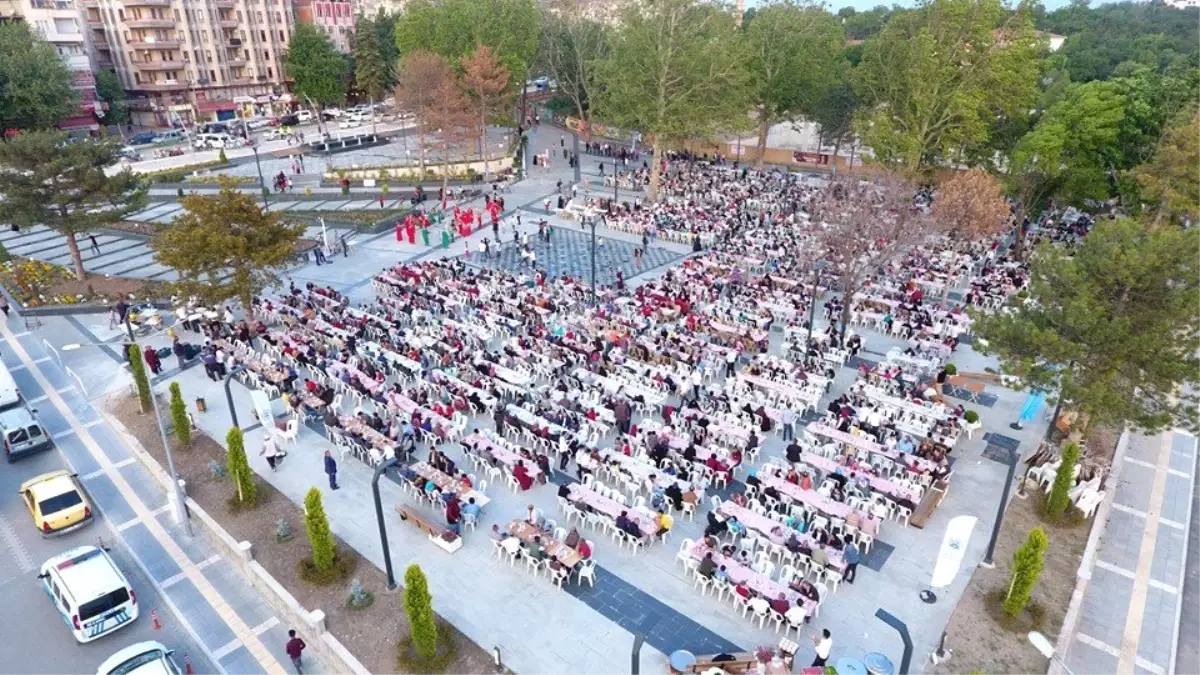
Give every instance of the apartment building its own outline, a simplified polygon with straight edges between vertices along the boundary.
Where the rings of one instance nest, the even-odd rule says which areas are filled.
[[[130,110],[135,124],[162,126],[233,118],[238,110],[267,113],[290,100],[281,61],[293,31],[294,19],[290,0],[81,0],[98,66],[115,71],[129,95]]]
[[[355,7],[351,0],[294,0],[293,5],[295,12],[296,22],[314,25],[328,36],[336,48],[343,53],[349,53],[355,24]]]
[[[60,123],[60,128],[70,131],[89,131],[98,130],[99,126],[94,115],[98,105],[92,68],[82,16],[74,0],[0,0],[0,20],[19,20],[28,23],[47,41],[54,46],[61,58],[74,73],[74,86],[79,92],[80,106],[77,114]]]

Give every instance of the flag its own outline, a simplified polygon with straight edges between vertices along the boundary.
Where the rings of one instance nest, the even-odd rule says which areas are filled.
[[[975,516],[959,516],[952,519],[948,524],[929,584],[931,588],[943,588],[950,584],[960,569],[972,531],[977,521]]]

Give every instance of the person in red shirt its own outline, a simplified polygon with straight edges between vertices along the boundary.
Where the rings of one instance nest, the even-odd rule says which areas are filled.
[[[285,646],[285,650],[292,662],[298,675],[303,675],[302,658],[302,652],[306,647],[306,643],[296,635],[296,630],[288,630],[289,639]]]

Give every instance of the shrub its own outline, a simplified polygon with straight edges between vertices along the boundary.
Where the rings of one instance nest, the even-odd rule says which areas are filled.
[[[219,479],[224,478],[227,474],[225,467],[215,460],[210,460],[207,466],[211,479]]]
[[[1074,471],[1077,464],[1079,453],[1079,446],[1075,443],[1069,443],[1062,449],[1061,462],[1059,467],[1047,501],[1047,513],[1052,518],[1057,518],[1063,515],[1071,504],[1069,492],[1073,485],[1075,477]]]
[[[234,498],[237,503],[247,506],[251,506],[257,502],[256,491],[257,487],[253,477],[253,473],[249,465],[244,446],[244,437],[241,428],[234,427],[227,433],[226,441],[228,448],[227,454],[228,472],[233,479],[236,490]]]
[[[947,375],[952,376],[956,375],[958,371],[957,372],[957,367],[953,364],[947,364],[944,368]]]
[[[283,543],[289,540],[293,537],[293,530],[290,524],[286,519],[281,518],[277,520],[275,527],[275,535],[277,542]]]
[[[319,572],[329,571],[333,566],[336,553],[335,543],[323,506],[320,490],[314,487],[307,492],[304,503],[306,530],[312,551],[311,562],[314,569]]]
[[[1041,527],[1035,527],[1029,534],[1025,543],[1014,552],[1008,592],[1003,602],[1003,610],[1011,617],[1019,616],[1028,603],[1033,590],[1043,569],[1045,553],[1049,544],[1047,536]]]
[[[228,159],[226,154],[224,148],[219,149],[218,161],[223,164],[228,163]]]
[[[182,187],[178,187],[177,190],[177,196],[181,198],[185,196],[184,190]]]
[[[964,417],[965,421],[970,424],[973,424],[979,421],[979,415],[976,411],[972,410],[965,411]]]
[[[261,188],[264,198],[269,198],[271,193],[269,188],[265,186]]]
[[[418,565],[414,564],[407,568],[405,575],[404,608],[410,624],[410,631],[413,645],[417,653],[422,659],[429,660],[436,657],[438,637],[438,631],[425,575]]]
[[[136,343],[128,346],[128,355],[131,369],[137,389],[142,412],[146,413],[153,409],[151,398],[152,393],[142,353]]]
[[[354,610],[359,610],[367,608],[373,604],[374,598],[374,594],[368,591],[359,579],[355,578],[351,582],[349,590],[349,596],[347,600],[347,607]]]
[[[187,411],[187,407],[182,395],[178,382],[172,382],[169,387],[171,396],[170,407],[174,433],[181,447],[187,447],[191,440],[191,421]]]

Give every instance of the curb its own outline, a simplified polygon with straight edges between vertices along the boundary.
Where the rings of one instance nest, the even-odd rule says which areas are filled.
[[[1096,563],[1096,556],[1100,540],[1106,530],[1118,483],[1125,453],[1129,443],[1130,432],[1126,427],[1119,438],[1106,483],[1109,487],[1095,517],[1077,574],[1077,582],[1069,603],[1059,635],[1055,643],[1055,654],[1059,657],[1051,659],[1047,673],[1051,675],[1063,675],[1067,672],[1063,665],[1069,654],[1070,647],[1074,639],[1082,607],[1082,603]]]

